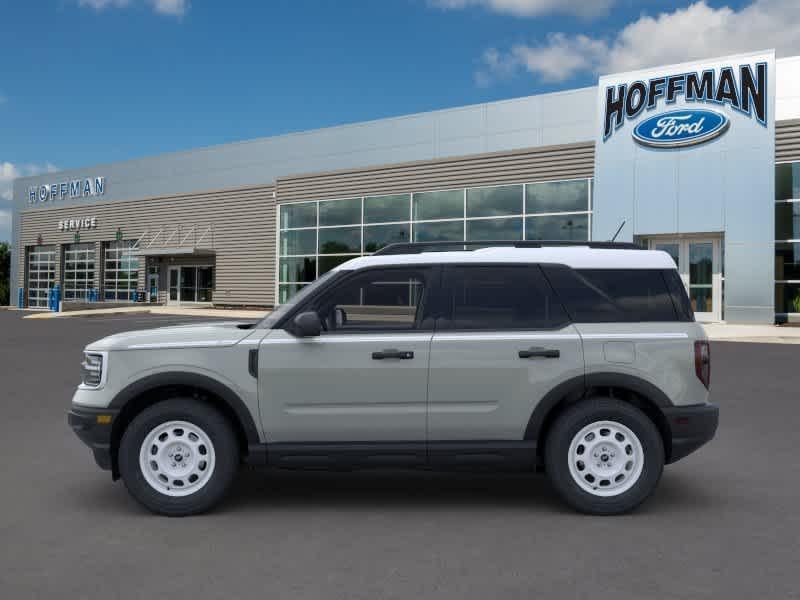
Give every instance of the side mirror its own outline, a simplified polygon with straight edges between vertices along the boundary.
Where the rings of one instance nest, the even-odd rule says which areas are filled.
[[[319,315],[313,311],[299,313],[293,320],[293,333],[299,337],[311,337],[320,336],[322,329],[322,324]]]

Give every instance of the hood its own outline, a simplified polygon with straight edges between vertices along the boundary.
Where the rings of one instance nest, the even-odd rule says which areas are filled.
[[[252,333],[253,329],[253,323],[243,322],[212,322],[159,328],[126,332],[112,335],[89,344],[86,349],[96,351],[166,349],[209,347],[225,347],[234,345]]]

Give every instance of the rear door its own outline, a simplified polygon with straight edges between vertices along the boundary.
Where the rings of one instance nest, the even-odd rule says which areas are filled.
[[[530,417],[539,400],[559,383],[584,374],[584,364],[580,337],[536,265],[456,265],[445,267],[437,324],[431,347],[428,414],[428,441],[459,441],[522,440]]]

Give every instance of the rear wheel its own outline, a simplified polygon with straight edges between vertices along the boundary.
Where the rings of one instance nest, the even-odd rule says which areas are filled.
[[[554,486],[565,501],[578,510],[586,513],[604,515],[620,514],[631,510],[648,498],[655,489],[663,471],[664,459],[663,441],[657,428],[645,413],[630,404],[613,399],[597,398],[581,402],[569,408],[556,420],[546,440],[545,459],[547,473]]]
[[[134,418],[123,434],[119,450],[119,469],[126,486],[134,498],[153,512],[169,516],[186,516],[208,510],[220,501],[232,482],[238,469],[240,453],[234,431],[225,417],[211,406],[191,399],[179,398],[163,401],[148,408]]]

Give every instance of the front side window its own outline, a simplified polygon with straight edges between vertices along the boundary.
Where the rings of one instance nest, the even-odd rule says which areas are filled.
[[[323,298],[315,307],[328,332],[371,331],[406,331],[421,329],[422,313],[428,287],[426,282],[429,269],[376,269],[353,275],[339,285]]]
[[[552,329],[566,324],[568,320],[565,311],[552,292],[537,266],[475,266],[451,267],[447,269],[442,294],[444,301],[442,308],[443,316],[436,328],[456,330],[513,330]]]

